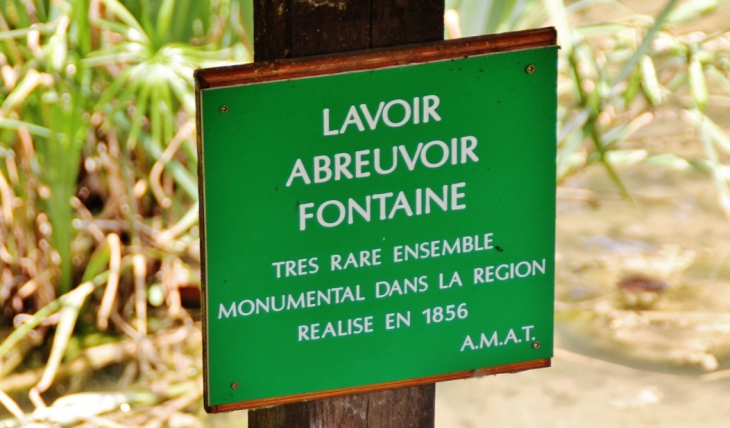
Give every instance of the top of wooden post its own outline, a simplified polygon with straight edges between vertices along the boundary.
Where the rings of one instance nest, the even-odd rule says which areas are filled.
[[[422,42],[442,40],[444,31],[444,0],[254,0],[254,59],[258,62],[384,47]]]

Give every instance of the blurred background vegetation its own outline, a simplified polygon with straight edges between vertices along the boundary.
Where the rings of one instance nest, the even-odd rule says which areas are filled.
[[[0,401],[8,411],[3,427],[38,421],[95,426],[197,426],[202,424],[200,334],[195,307],[199,302],[199,249],[193,69],[252,61],[252,0],[6,0],[0,6]],[[650,14],[634,10],[644,2],[609,0],[446,0],[446,38],[453,38],[555,25],[560,36],[557,186],[566,186],[592,166],[601,167],[616,191],[631,205],[633,188],[624,184],[619,166],[631,164],[703,173],[715,189],[717,208],[730,220],[730,137],[727,133],[727,110],[730,105],[730,32],[693,26],[699,19],[714,16],[730,4],[723,0],[653,0]],[[678,150],[658,144],[637,144],[632,135],[667,117],[696,129],[697,150]]]

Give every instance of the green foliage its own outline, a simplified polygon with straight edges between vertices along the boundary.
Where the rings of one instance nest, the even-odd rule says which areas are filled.
[[[31,159],[31,163],[39,167],[36,184],[45,183],[46,187],[38,187],[38,192],[44,200],[40,208],[47,212],[52,228],[51,243],[56,252],[53,261],[60,266],[59,284],[61,293],[71,288],[71,261],[70,252],[72,211],[68,201],[75,193],[80,150],[88,128],[88,115],[83,115],[88,109],[88,74],[79,69],[79,60],[90,48],[89,29],[83,13],[74,12],[73,6],[83,7],[83,1],[76,5],[55,3],[48,5],[39,3],[36,16],[29,12],[29,8],[19,2],[8,2],[5,7],[2,25],[15,27],[16,37],[4,39],[3,56],[12,60],[4,69],[4,90],[0,94],[2,101],[2,116],[17,121],[12,128],[23,128],[36,134],[35,152],[38,156]],[[19,139],[6,133],[5,145],[13,151],[13,141]],[[26,28],[32,23],[43,27],[45,34]],[[27,41],[24,45],[18,40],[23,34]],[[24,186],[19,181],[17,191]],[[23,254],[14,254],[20,259]]]
[[[11,0],[0,5],[0,46],[3,86],[0,90],[0,131],[9,156],[33,167],[9,182],[16,195],[40,194],[38,210],[46,213],[52,228],[49,242],[33,237],[15,248],[26,248],[30,253],[10,255],[17,262],[29,255],[36,246],[49,246],[47,261],[60,267],[55,282],[61,295],[71,289],[73,272],[74,210],[69,202],[78,192],[79,167],[84,158],[94,160],[100,143],[107,150],[118,139],[122,140],[120,159],[123,188],[115,195],[127,197],[127,202],[114,202],[132,225],[139,204],[132,195],[131,184],[150,173],[149,168],[159,159],[179,128],[194,117],[193,70],[199,67],[250,60],[250,50],[238,36],[244,33],[241,3],[235,0],[212,2],[159,0],[150,2],[107,0],[33,1]],[[194,135],[189,132],[182,146],[182,155],[166,160],[165,167],[172,172],[173,183],[186,191],[186,198],[172,198],[163,208],[174,202],[179,215],[184,214],[197,198]],[[37,211],[29,207],[27,225],[32,225]],[[18,265],[15,273],[28,277],[33,274]],[[29,150],[21,149],[24,142]]]
[[[714,0],[690,1],[666,0],[655,18],[634,13],[627,7],[631,3],[612,0],[583,0],[566,3],[562,0],[540,0],[494,1],[456,0],[447,2],[447,7],[459,11],[463,36],[530,28],[548,24],[557,27],[561,46],[558,162],[558,184],[589,166],[600,163],[621,193],[629,200],[630,189],[625,188],[616,169],[614,152],[622,150],[638,129],[653,124],[665,112],[676,113],[702,134],[707,158],[703,163],[689,158],[687,165],[709,165],[719,196],[720,206],[730,220],[730,198],[728,179],[722,153],[730,154],[722,142],[728,139],[726,132],[716,125],[708,132],[711,121],[707,114],[711,110],[713,97],[719,101],[730,95],[728,83],[729,62],[726,54],[730,33],[723,31],[713,34],[687,33],[683,26],[719,10],[727,10],[730,2]],[[615,21],[583,24],[582,16],[595,8],[604,11],[620,11],[624,18]],[[652,153],[646,161],[654,166],[651,157],[664,158],[665,153]]]
[[[42,394],[59,371],[68,343],[87,343],[73,338],[73,331],[88,332],[90,326],[103,330],[110,325],[137,338],[156,332],[148,329],[147,294],[159,305],[158,291],[163,290],[166,310],[150,318],[156,330],[190,318],[180,305],[179,286],[197,287],[198,242],[194,86],[194,68],[251,61],[250,39],[242,14],[250,2],[243,0],[180,1],[60,0],[9,0],[0,4],[0,234],[0,271],[5,285],[0,296],[0,325],[9,325],[13,316],[27,321],[0,344],[0,377],[22,365],[24,355],[39,344],[48,325],[58,323],[44,377],[31,391],[31,399],[42,408]],[[124,329],[128,320],[134,320],[135,328]],[[88,351],[76,349],[74,356]]]
[[[461,20],[461,28],[463,37],[512,31],[523,29],[540,27],[548,16],[540,0],[457,0],[446,2],[446,9],[452,8],[458,10]]]
[[[611,151],[619,149],[640,128],[651,124],[664,111],[678,112],[686,120],[694,115],[693,111],[705,112],[709,102],[708,83],[708,68],[718,70],[726,67],[726,61],[717,43],[712,42],[715,37],[728,38],[727,32],[708,36],[696,34],[682,35],[680,24],[721,6],[716,2],[680,2],[668,0],[655,19],[639,16],[618,25],[588,25],[571,30],[571,39],[577,42],[567,56],[569,76],[577,93],[575,98],[564,97],[566,109],[560,119],[563,126],[570,126],[580,119],[583,136],[591,139],[596,148],[580,159],[581,146],[569,146],[566,140],[561,141],[561,155],[559,159],[559,181],[565,180],[573,173],[595,162],[602,162],[623,194],[628,197],[628,190],[624,189],[614,167],[607,156]],[[716,179],[717,189],[722,198],[727,189]],[[574,126],[568,130],[575,133],[579,128]],[[560,133],[569,139],[569,131]],[[697,126],[695,121],[687,120],[690,125]],[[721,89],[716,94],[728,93]],[[720,204],[726,214],[730,213]]]
[[[0,325],[20,325],[0,345],[0,379],[22,365],[24,356],[41,343],[46,329],[63,318],[63,334],[52,344],[55,366],[43,374],[49,379],[65,370],[60,359],[69,342],[97,347],[72,336],[72,328],[84,333],[110,322],[133,343],[142,343],[160,330],[191,322],[180,303],[180,287],[198,287],[197,182],[193,72],[195,68],[252,61],[252,1],[246,0],[7,0],[0,2],[0,275],[4,285],[0,297]],[[681,159],[678,154],[646,149],[646,165],[692,165],[712,175],[720,205],[730,220],[730,137],[720,122],[719,107],[730,105],[730,34],[726,31],[709,34],[686,31],[686,25],[728,7],[728,0],[667,0],[653,18],[626,9],[629,2],[613,0],[447,0],[446,7],[457,12],[460,35],[469,36],[553,25],[558,28],[561,47],[558,125],[558,184],[565,183],[585,168],[601,164],[623,195],[629,195],[620,178],[622,156],[638,130],[670,112],[697,129],[705,159]],[[624,18],[610,22],[586,22],[583,15],[598,7],[622,11]],[[94,355],[91,349],[77,349],[67,355]],[[157,312],[147,314],[147,301]],[[39,394],[48,383],[35,387]]]

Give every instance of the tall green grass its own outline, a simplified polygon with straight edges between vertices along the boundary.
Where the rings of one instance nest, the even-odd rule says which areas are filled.
[[[25,389],[37,410],[45,407],[43,395],[57,377],[73,373],[64,362],[85,354],[102,358],[101,367],[113,362],[100,353],[104,342],[110,340],[121,349],[133,343],[153,343],[168,329],[190,324],[190,317],[181,306],[180,287],[198,285],[197,182],[193,69],[252,60],[250,31],[244,26],[244,11],[250,12],[250,1],[228,0],[201,1],[75,0],[10,0],[0,3],[0,238],[0,331],[18,327],[0,342],[0,403],[11,403],[2,391]],[[27,358],[43,341],[45,333],[56,332],[42,353],[50,357],[39,378],[8,376],[15,371],[34,369]],[[99,334],[112,326],[115,333],[100,338]],[[155,357],[140,350],[140,361]],[[161,361],[156,375],[168,373]],[[32,416],[16,415],[20,421]],[[148,313],[148,305],[159,310]]]
[[[712,120],[719,107],[726,107],[730,89],[730,67],[726,47],[730,38],[728,29],[703,33],[689,31],[684,27],[706,16],[727,11],[730,4],[727,0],[666,0],[652,17],[633,12],[630,8],[640,2],[609,0],[583,0],[566,3],[562,0],[523,0],[497,1],[449,0],[445,6],[459,12],[463,36],[522,29],[553,24],[558,30],[561,48],[559,68],[558,184],[564,183],[577,173],[595,164],[602,165],[620,193],[630,200],[631,189],[626,188],[616,167],[624,149],[638,130],[655,122],[665,111],[676,113],[699,132],[706,155],[705,159],[680,159],[673,152],[651,152],[646,158],[647,165],[667,163],[674,165],[693,165],[711,173],[717,191],[719,206],[730,220],[730,197],[727,170],[728,132]],[[595,8],[619,13],[625,17],[619,21],[583,23],[583,15]]]

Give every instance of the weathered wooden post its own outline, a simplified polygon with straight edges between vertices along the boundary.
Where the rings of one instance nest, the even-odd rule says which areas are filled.
[[[318,0],[258,1],[256,12],[256,63],[196,71],[200,197],[204,392],[205,409],[211,413],[251,409],[250,427],[428,427],[434,424],[434,382],[549,367],[552,350],[554,283],[557,47],[555,29],[548,28],[441,42],[443,5],[434,2]]]
[[[255,61],[272,61],[282,59],[344,52],[423,42],[442,40],[444,31],[443,17],[444,13],[444,0],[254,0],[254,51]]]
[[[439,40],[444,36],[444,0],[254,0],[254,54],[256,62],[343,52]],[[376,427],[432,427],[434,423],[435,384],[297,403],[249,411],[249,428],[341,427],[345,428]]]

